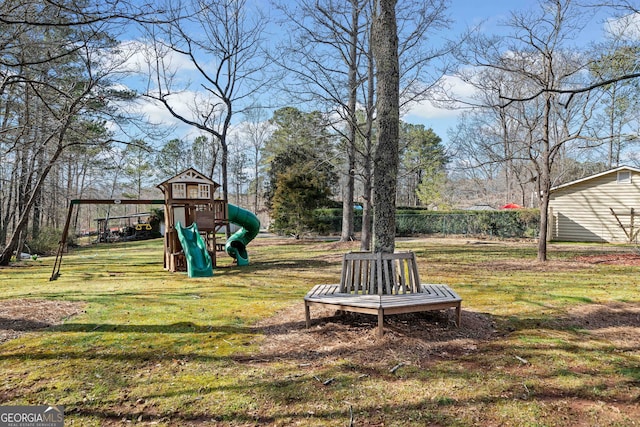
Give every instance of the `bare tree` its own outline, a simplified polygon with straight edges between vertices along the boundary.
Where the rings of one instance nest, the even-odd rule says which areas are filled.
[[[251,150],[254,182],[253,187],[254,194],[253,205],[254,212],[259,212],[259,200],[261,185],[260,165],[262,161],[261,156],[262,149],[272,132],[273,128],[269,122],[264,110],[261,106],[257,106],[245,114],[245,129],[250,145]]]
[[[510,117],[516,117],[520,129],[518,137],[525,146],[534,175],[540,210],[540,234],[538,248],[538,261],[545,261],[547,257],[546,230],[547,232],[549,195],[553,180],[554,163],[561,154],[565,146],[584,137],[586,124],[591,116],[588,100],[588,91],[565,92],[581,85],[580,72],[585,70],[590,59],[570,43],[573,36],[582,30],[585,17],[571,0],[540,0],[538,10],[513,13],[507,23],[510,33],[502,38],[482,39],[470,51],[473,64],[481,68],[497,70],[509,77],[509,81],[516,83],[510,92],[505,91],[500,94],[501,101],[500,108],[515,107],[517,114]]]
[[[446,15],[447,1],[440,0],[418,1],[406,0],[395,6],[398,38],[399,84],[399,105],[400,111],[408,110],[414,104],[430,98],[441,78],[450,69],[446,59],[453,50],[452,45],[445,43],[436,46],[430,42],[430,37],[447,28],[450,23]],[[376,126],[378,125],[376,117],[377,94],[376,69],[374,64],[372,22],[377,12],[372,6],[368,11],[366,32],[361,43],[366,56],[366,61],[362,61],[363,71],[359,73],[362,83],[360,88],[359,105],[364,111],[364,120],[358,125],[359,137],[363,139],[363,144],[356,144],[357,153],[361,163],[359,175],[362,182],[364,203],[361,239],[361,250],[371,250],[372,244],[374,171],[373,160],[376,149]]]
[[[631,80],[617,81],[599,88],[602,93],[602,101],[604,108],[599,116],[595,126],[593,126],[595,137],[607,142],[607,164],[609,168],[619,166],[623,150],[638,138],[632,127],[637,122],[637,113],[639,89],[636,81]],[[611,47],[607,48],[603,46],[600,53],[589,68],[594,79],[602,80],[631,72],[637,67],[638,47],[628,44],[620,46],[614,42]]]
[[[592,61],[596,63],[600,60],[599,56],[602,51],[610,51],[623,46],[627,39],[637,39],[637,15],[640,11],[636,0],[614,0],[603,2],[592,2],[581,4],[576,0],[574,1],[566,1],[567,5],[577,6],[573,9],[582,11],[582,23],[585,22],[601,9],[607,9],[614,13],[608,21],[609,33],[609,39],[603,44],[596,45],[594,50],[596,54],[592,54]],[[627,68],[622,67],[613,73],[599,76],[593,80],[572,85],[567,85],[556,87],[541,87],[524,98],[505,98],[508,102],[532,100],[546,92],[562,95],[568,95],[570,101],[573,96],[579,94],[589,93],[611,85],[615,83],[622,83],[640,78],[640,72],[637,67]],[[589,64],[585,64],[584,69],[586,70]],[[541,4],[546,2],[540,0]]]
[[[525,197],[534,190],[532,186],[534,174],[529,166],[529,158],[526,133],[526,129],[535,128],[539,115],[532,110],[524,111],[521,104],[502,105],[502,96],[514,96],[527,90],[527,85],[522,83],[522,77],[493,67],[463,71],[459,75],[461,79],[476,89],[476,94],[466,103],[473,108],[465,113],[452,137],[452,141],[458,158],[457,167],[468,170],[481,171],[482,179],[476,181],[477,185],[490,191],[484,193],[485,197],[489,197],[494,204],[516,202],[526,206]],[[480,204],[488,200],[475,200]],[[501,179],[495,174],[500,171]]]
[[[189,0],[167,5],[167,11],[162,20],[170,23],[157,26],[147,26],[148,34],[153,47],[149,60],[149,84],[144,96],[159,102],[177,119],[210,135],[221,148],[221,166],[223,197],[227,201],[229,188],[228,171],[229,142],[228,135],[233,115],[250,109],[250,98],[268,83],[265,77],[266,62],[262,53],[262,35],[266,25],[266,19],[244,0],[205,1]],[[184,80],[181,69],[174,64],[174,60],[185,60],[194,69],[197,76],[195,82]],[[186,94],[187,109],[183,108]],[[209,174],[212,178],[214,170],[209,170]]]
[[[370,0],[351,0],[347,1],[325,0],[321,1],[309,0],[302,0],[294,7],[283,1],[279,6],[292,30],[291,39],[281,44],[282,57],[278,62],[293,79],[293,84],[287,79],[287,91],[296,99],[302,102],[320,102],[324,107],[326,114],[337,118],[334,122],[334,129],[341,136],[344,159],[342,167],[343,173],[343,214],[341,240],[345,242],[354,238],[354,219],[353,206],[355,190],[356,148],[356,136],[358,132],[357,114],[358,90],[366,77],[362,76],[362,62],[366,60],[367,47],[363,45],[363,40],[368,28],[367,11],[370,7]]]

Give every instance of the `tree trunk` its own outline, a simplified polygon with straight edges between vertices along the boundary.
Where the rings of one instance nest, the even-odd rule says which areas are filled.
[[[395,217],[399,140],[399,76],[398,41],[395,10],[396,0],[378,0],[377,13],[372,25],[373,54],[377,69],[377,111],[378,129],[377,142],[374,157],[374,184],[373,188],[374,210],[374,252],[393,253],[395,249]]]
[[[364,203],[363,210],[361,237],[361,251],[370,251],[372,242],[373,193],[372,195],[373,178],[372,167],[374,113],[375,106],[374,102],[375,94],[375,69],[373,55],[367,55],[368,65],[367,99],[366,118],[366,128],[363,167],[363,194]],[[372,37],[370,34],[369,45],[373,44]]]
[[[259,182],[260,182],[259,177],[259,168],[260,164],[259,161],[260,151],[257,145],[253,148],[255,149],[254,154],[254,160],[255,158],[254,167],[255,185],[255,189],[253,205],[253,209],[254,213],[258,214],[259,192],[259,187],[260,189]]]
[[[543,190],[540,206],[540,228],[539,233],[538,252],[537,257],[538,261],[545,262],[547,259],[547,241],[548,219],[548,213],[549,197],[548,190]]]
[[[544,116],[542,142],[544,148],[541,154],[541,158],[542,164],[538,179],[539,179],[540,223],[537,260],[544,263],[547,259],[547,232],[548,216],[549,194],[551,186],[551,152],[550,148],[551,134],[551,118],[552,100],[551,96],[548,92],[545,96]]]
[[[347,176],[345,190],[343,196],[343,211],[341,241],[349,241],[354,239],[354,211],[353,207],[355,188],[355,166],[357,122],[356,110],[357,100],[357,92],[359,85],[357,79],[357,57],[359,14],[358,1],[351,1],[351,29],[349,50],[348,71],[348,76],[349,96],[347,108],[348,121],[347,152]]]
[[[222,175],[222,196],[225,203],[228,203],[228,166],[227,162],[228,156],[228,148],[225,141],[222,145],[221,173]],[[231,231],[229,225],[226,228],[226,240],[231,236]]]
[[[540,204],[539,208],[540,212],[539,221],[539,236],[537,256],[537,260],[541,262],[546,262],[547,258],[547,240],[548,218],[549,195],[551,186],[551,182],[549,170],[549,158],[544,156],[542,170],[539,179],[540,183],[539,187],[539,198]]]
[[[346,181],[343,196],[343,209],[342,224],[341,241],[351,241],[354,237],[354,207],[355,181],[355,145],[356,131],[355,98],[355,87],[353,93],[353,110],[349,112],[349,134],[347,144],[347,168]],[[352,103],[350,99],[349,109]]]
[[[60,143],[57,149],[48,162],[47,166],[43,169],[33,190],[28,200],[24,205],[21,211],[20,217],[12,234],[7,245],[0,254],[0,266],[5,266],[9,264],[12,254],[18,247],[21,234],[26,228],[31,210],[36,200],[37,194],[42,187],[49,172],[59,157],[63,150],[64,146]]]
[[[373,205],[372,202],[372,188],[371,157],[370,153],[371,145],[370,137],[369,135],[367,144],[368,144],[365,161],[364,172],[365,178],[363,188],[364,196],[363,194],[364,202],[362,217],[361,240],[360,250],[365,251],[369,251],[371,250]]]
[[[354,239],[354,202],[354,175],[353,170],[355,166],[354,162],[350,161],[348,163],[349,171],[347,175],[346,183],[343,195],[343,207],[341,239],[342,242],[351,241]]]

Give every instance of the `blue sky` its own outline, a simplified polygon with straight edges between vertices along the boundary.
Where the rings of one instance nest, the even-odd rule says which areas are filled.
[[[451,30],[451,35],[460,34],[467,28],[479,26],[484,33],[496,34],[503,30],[502,24],[510,15],[513,10],[522,11],[537,7],[539,1],[533,0],[451,0],[449,11],[450,18],[454,21]],[[446,143],[448,139],[448,130],[455,126],[460,110],[448,110],[437,108],[427,102],[413,108],[411,112],[403,117],[405,121],[415,124],[422,124],[433,129]],[[580,42],[588,43],[601,40],[604,35],[604,23],[607,17],[593,15]],[[461,94],[471,94],[471,88],[466,87],[452,76],[446,76],[447,83]]]
[[[452,21],[452,26],[447,36],[454,37],[462,33],[469,28],[481,27],[484,32],[491,32],[498,31],[501,22],[508,18],[510,12],[514,7],[525,9],[536,5],[536,0],[486,0],[482,1],[466,0],[451,0],[449,10],[449,16]],[[433,129],[446,142],[448,129],[454,127],[461,110],[450,110],[434,107],[429,101],[415,107],[402,118],[407,122],[415,124],[422,124]],[[448,85],[456,88],[461,94],[470,94],[470,88],[466,87],[459,81],[452,76],[447,76]]]
[[[449,16],[453,22],[450,30],[444,36],[453,39],[467,28],[481,25],[482,32],[493,33],[498,32],[501,28],[500,23],[509,17],[510,13],[513,9],[524,10],[534,7],[539,3],[535,0],[450,0]],[[430,127],[442,138],[445,144],[448,140],[448,130],[454,126],[460,111],[440,109],[433,106],[428,101],[413,108],[403,119],[409,123],[420,124]],[[164,108],[145,105],[145,110],[151,117],[160,123],[172,123],[176,122]],[[593,18],[588,36],[596,39],[602,37],[603,18]],[[446,76],[447,83],[461,94],[470,94],[470,88],[465,86],[453,76]],[[192,138],[199,132],[178,122],[178,133],[183,137]],[[180,65],[181,73],[188,73],[193,68],[191,63],[186,62]],[[183,95],[186,99],[193,96],[193,92],[187,92]],[[265,0],[256,0],[260,3],[267,4]],[[233,121],[237,123],[239,118]],[[403,0],[399,0],[400,5]],[[187,107],[185,102],[185,112]]]

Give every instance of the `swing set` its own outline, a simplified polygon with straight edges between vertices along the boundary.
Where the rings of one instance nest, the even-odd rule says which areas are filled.
[[[190,168],[156,186],[164,193],[164,200],[154,199],[79,199],[71,200],[61,239],[58,248],[50,281],[56,280],[60,274],[60,268],[72,217],[76,206],[83,204],[119,205],[124,204],[151,205],[164,205],[165,216],[164,250],[164,268],[172,272],[187,271],[190,277],[206,277],[211,276],[216,265],[216,252],[223,249],[240,266],[248,265],[250,260],[245,246],[259,233],[260,221],[253,213],[216,198],[215,193],[219,185],[194,169]],[[216,234],[224,227],[228,227],[232,223],[242,227],[228,238],[225,244],[216,244]],[[204,268],[200,268],[198,260],[207,260]],[[184,230],[192,234],[192,239],[185,238]],[[138,225],[141,230],[145,225]]]
[[[125,204],[140,205],[152,205],[165,204],[165,200],[149,199],[73,199],[70,202],[60,242],[56,254],[56,256],[50,281],[56,280],[60,275],[60,269],[63,255],[67,242],[67,236],[69,231],[71,220],[74,213],[75,207],[83,204],[104,205],[121,205]]]

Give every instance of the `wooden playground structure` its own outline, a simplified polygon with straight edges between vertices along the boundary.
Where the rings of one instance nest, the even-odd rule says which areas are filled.
[[[235,206],[229,205],[227,201],[215,198],[215,192],[221,186],[194,169],[190,168],[158,185],[164,196],[164,200],[152,199],[77,199],[71,200],[53,268],[50,280],[55,280],[60,274],[62,256],[66,248],[68,234],[75,207],[84,204],[113,204],[164,205],[165,218],[164,249],[164,268],[170,272],[187,271],[188,264],[186,242],[181,242],[177,227],[183,228],[191,224],[197,224],[196,229],[206,248],[206,253],[201,255],[211,258],[212,267],[216,267],[216,252],[224,250],[238,261],[238,265],[248,265],[248,257],[243,247],[259,232],[259,220],[251,213]],[[247,228],[242,228],[223,244],[216,243],[216,234],[231,222]]]
[[[158,185],[165,197],[165,226],[164,245],[165,249],[164,268],[170,271],[186,271],[187,267],[185,255],[176,228],[177,223],[183,226],[196,223],[199,233],[203,238],[214,267],[216,263],[216,253],[218,249],[223,250],[216,244],[216,233],[222,228],[228,225],[228,204],[225,200],[215,199],[214,193],[221,186],[192,168],[187,170],[165,181]]]

